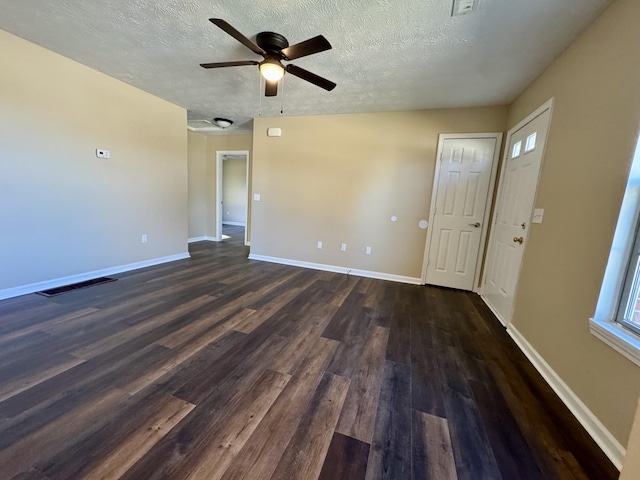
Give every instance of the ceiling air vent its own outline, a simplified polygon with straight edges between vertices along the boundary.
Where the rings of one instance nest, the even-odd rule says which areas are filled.
[[[196,132],[206,132],[223,131],[224,129],[214,124],[208,120],[189,120],[187,126],[188,130]]]

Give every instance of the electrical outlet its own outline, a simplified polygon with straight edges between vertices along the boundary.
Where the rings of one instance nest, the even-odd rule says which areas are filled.
[[[142,234],[141,239],[141,243],[147,243],[148,239],[147,234]]]
[[[103,158],[107,159],[110,158],[110,153],[108,150],[100,149],[96,149],[96,157],[99,158]]]
[[[347,245],[346,243],[342,243],[341,246],[341,251],[346,251],[347,249]]]
[[[318,249],[322,249],[323,245],[323,242],[322,241],[318,241],[317,243],[317,247]]]
[[[372,251],[371,247],[369,246],[367,246],[366,249],[365,253],[368,255],[370,255]]]

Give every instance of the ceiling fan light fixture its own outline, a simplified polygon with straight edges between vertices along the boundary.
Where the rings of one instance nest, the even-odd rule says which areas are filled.
[[[272,58],[268,58],[259,64],[259,68],[262,75],[266,80],[274,82],[279,81],[283,77],[284,73],[284,68],[282,64],[276,59]]]
[[[219,117],[215,117],[217,118],[214,118],[213,123],[219,127],[224,129],[230,127],[233,123],[233,121],[223,118]]]

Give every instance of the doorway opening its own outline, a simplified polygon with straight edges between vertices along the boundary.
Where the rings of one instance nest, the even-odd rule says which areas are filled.
[[[234,231],[244,229],[244,244],[249,246],[248,237],[249,207],[249,173],[250,169],[249,156],[249,151],[216,151],[216,235],[215,240],[220,241],[224,240],[223,224],[226,228],[235,227]]]

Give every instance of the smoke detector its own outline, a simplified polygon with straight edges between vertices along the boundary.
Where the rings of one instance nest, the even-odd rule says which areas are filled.
[[[453,0],[452,12],[451,16],[467,15],[465,14],[471,13],[477,10],[479,0]]]

